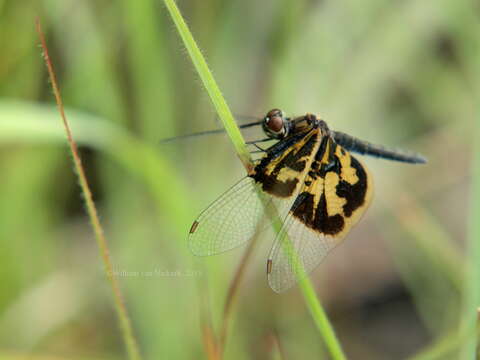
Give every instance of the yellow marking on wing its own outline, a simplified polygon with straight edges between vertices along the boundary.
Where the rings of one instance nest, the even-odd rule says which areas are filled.
[[[325,150],[322,157],[321,162],[322,163],[328,164],[329,160],[330,148],[332,140],[330,139],[328,139],[327,143],[327,147],[326,145]]]
[[[368,169],[357,157],[356,159],[365,172],[367,181],[366,191],[363,204],[353,211],[352,215],[349,217],[344,216],[345,225],[342,231],[334,236],[336,238],[341,239],[345,237],[351,229],[362,217],[370,205],[373,195],[373,184],[372,177]],[[341,152],[339,157],[342,167],[341,178],[353,185],[359,180],[355,169],[351,167],[351,154],[344,149],[346,155],[342,155]],[[337,151],[336,153],[340,151],[340,146],[337,146]],[[348,168],[343,169],[344,166]]]
[[[337,146],[335,154],[338,158],[340,162],[342,168],[340,177],[352,185],[353,185],[360,180],[356,174],[356,170],[351,166],[351,157],[350,153],[344,150],[344,154],[342,154],[342,149],[338,144]],[[362,165],[364,168],[363,164]]]
[[[300,175],[300,173],[287,167],[283,167],[279,172],[277,176],[277,179],[280,181],[285,181],[294,179],[299,177]]]
[[[346,203],[346,199],[339,197],[336,193],[336,189],[338,184],[340,180],[338,174],[334,172],[328,172],[325,177],[324,186],[324,191],[327,208],[327,212],[329,216],[333,216],[337,214],[343,215],[343,207]]]
[[[314,195],[314,200],[313,198],[314,204],[314,211],[313,218],[315,215],[316,209],[318,204],[320,200],[320,196],[322,195],[324,186],[324,179],[319,177],[317,179],[312,181],[311,185],[305,190]]]

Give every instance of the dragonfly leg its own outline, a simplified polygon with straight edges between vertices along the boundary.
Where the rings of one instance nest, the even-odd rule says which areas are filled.
[[[271,138],[264,138],[264,139],[249,141],[248,141],[245,143],[249,145],[251,144],[255,144],[257,143],[270,141],[273,139]]]

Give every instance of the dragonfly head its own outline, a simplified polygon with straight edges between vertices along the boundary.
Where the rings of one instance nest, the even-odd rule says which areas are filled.
[[[289,118],[285,117],[285,115],[283,111],[279,109],[271,109],[266,115],[263,119],[262,127],[267,136],[273,139],[281,139],[287,136],[290,130],[290,123]]]

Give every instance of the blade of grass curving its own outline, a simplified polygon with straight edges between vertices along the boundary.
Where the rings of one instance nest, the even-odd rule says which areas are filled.
[[[52,62],[49,56],[48,50],[45,38],[41,26],[40,21],[37,17],[36,22],[36,30],[39,36],[45,62],[57,105],[63,124],[72,155],[75,168],[85,200],[87,210],[96,238],[102,260],[103,260],[106,274],[111,286],[115,305],[125,343],[130,359],[136,360],[140,360],[141,358],[137,343],[133,331],[126,307],[120,288],[118,281],[114,276],[113,267],[109,252],[108,246],[101,223],[100,223],[96,208],[81,161],[78,151],[78,149],[65,114],[62,98],[57,84]]]
[[[309,306],[309,309],[317,327],[320,331],[322,335],[330,353],[335,360],[340,359],[345,360],[346,357],[336,336],[334,329],[330,322],[324,309],[317,298],[316,293],[310,280],[306,277],[298,284]]]
[[[248,172],[250,173],[252,169],[252,164],[251,159],[242,136],[234,120],[233,116],[214,79],[203,56],[187,26],[174,0],[164,0],[165,4],[196,69],[215,107],[235,148],[240,159]],[[304,278],[300,283],[300,288],[316,325],[331,355],[333,360],[346,359],[339,342],[335,335],[334,331],[318,299],[311,283],[308,278]],[[279,229],[277,224],[276,230],[278,234]],[[273,223],[278,224],[275,220]]]

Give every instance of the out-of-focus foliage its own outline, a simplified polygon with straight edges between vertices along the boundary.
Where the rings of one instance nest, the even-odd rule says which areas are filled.
[[[124,351],[103,270],[85,212],[43,64],[34,27],[35,16],[41,17],[66,106],[100,213],[144,358],[192,359],[205,357],[201,335],[202,298],[206,298],[215,328],[220,322],[225,295],[241,250],[206,259],[195,259],[188,251],[185,238],[194,216],[245,172],[224,135],[159,144],[161,138],[220,127],[214,112],[161,1],[10,1],[0,0],[0,311],[0,357],[16,359],[28,355],[35,359],[124,359]],[[319,113],[332,128],[378,143],[408,148],[424,153],[430,160],[426,166],[413,166],[373,159],[363,159],[375,177],[375,203],[342,246],[333,252],[312,276],[349,359],[403,359],[422,351],[424,358],[455,359],[466,335],[457,336],[464,308],[465,266],[479,260],[463,251],[471,213],[471,161],[474,125],[478,122],[478,7],[467,1],[440,0],[406,1],[260,1],[180,0],[179,5],[203,51],[231,108],[239,114],[261,116],[272,107],[280,107],[290,114]],[[265,236],[242,284],[225,350],[227,359],[320,358],[325,351],[297,289],[280,296],[268,290],[263,265],[272,237]],[[253,131],[246,134],[250,138],[261,135]]]

